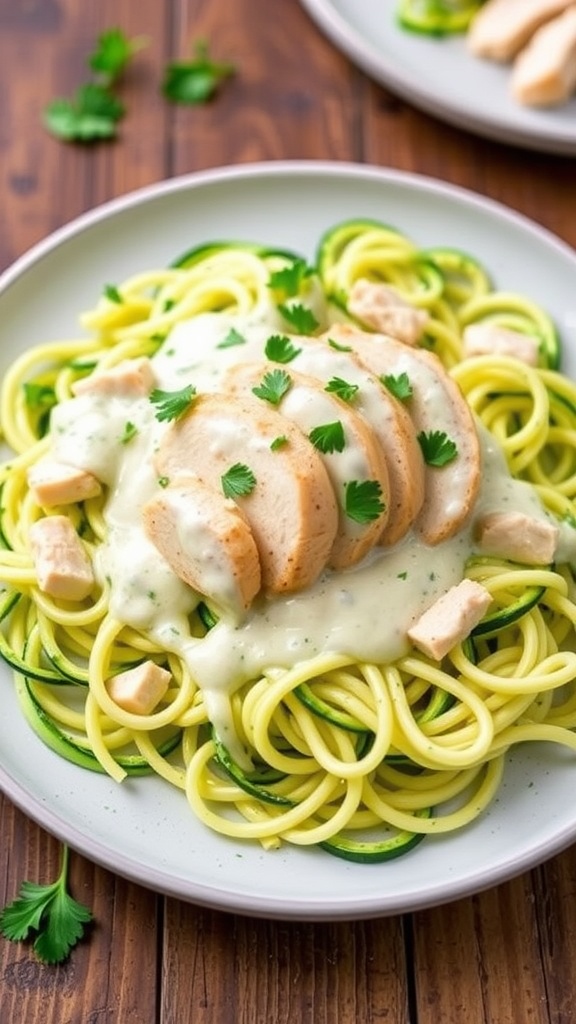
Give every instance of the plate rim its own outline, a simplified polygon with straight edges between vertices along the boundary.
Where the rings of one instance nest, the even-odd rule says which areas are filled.
[[[299,0],[310,17],[342,53],[371,77],[404,100],[433,116],[460,129],[504,144],[562,156],[574,156],[576,152],[576,129],[573,135],[566,133],[532,131],[498,118],[484,116],[476,111],[472,113],[456,99],[452,104],[440,101],[404,73],[401,65],[394,65],[372,47],[371,42],[352,26],[334,5],[333,0]]]
[[[496,873],[493,869],[475,874],[472,889],[467,877],[446,887],[443,894],[425,898],[419,888],[403,900],[401,909],[390,895],[387,900],[381,897],[376,909],[357,903],[358,897],[339,901],[336,906],[326,899],[296,899],[289,904],[285,898],[274,899],[236,893],[233,889],[179,880],[159,866],[142,877],[133,858],[92,836],[83,836],[81,830],[39,799],[31,799],[23,784],[12,778],[3,764],[0,752],[0,788],[24,814],[50,833],[96,863],[147,888],[209,908],[271,919],[310,921],[356,920],[388,916],[447,903],[497,885],[560,852],[573,842],[576,835],[576,822],[559,830],[552,844],[548,841],[522,855],[507,859]],[[161,180],[105,202],[72,219],[27,250],[0,277],[0,296],[24,274],[62,244],[116,214],[169,194],[244,179],[310,175],[318,180],[326,176],[357,181],[361,179],[407,187],[461,201],[480,210],[490,209],[497,216],[522,227],[564,257],[576,261],[576,252],[569,245],[534,220],[500,202],[463,187],[417,173],[352,162],[281,160],[218,167]]]

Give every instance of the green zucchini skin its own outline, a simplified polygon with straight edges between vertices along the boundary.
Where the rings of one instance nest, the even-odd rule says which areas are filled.
[[[465,32],[481,5],[482,0],[424,0],[400,0],[397,16],[398,22],[402,28],[425,35],[441,36]]]
[[[329,853],[342,859],[356,863],[369,864],[380,863],[392,860],[404,855],[420,844],[425,837],[425,833],[415,833],[407,831],[402,831],[393,836],[381,841],[371,841],[357,840],[340,835],[317,844],[323,849]],[[427,811],[423,816],[429,817],[431,811]]]
[[[212,737],[216,750],[216,758],[219,764],[234,782],[245,792],[260,801],[282,807],[291,807],[295,804],[288,798],[269,789],[267,784],[272,784],[279,781],[285,777],[281,773],[268,768],[261,771],[256,770],[248,775],[235,761],[226,747],[218,737],[216,732],[213,728]]]

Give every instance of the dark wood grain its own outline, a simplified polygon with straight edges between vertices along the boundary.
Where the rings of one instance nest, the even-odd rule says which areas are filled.
[[[474,137],[420,113],[370,81],[333,48],[294,0],[233,0],[101,0],[96,4],[67,0],[0,0],[0,204],[0,267],[5,267],[48,233],[94,205],[171,175],[231,163],[283,159],[356,160],[434,176],[506,203],[576,246],[575,161],[511,148]],[[0,1024],[187,1024],[292,1024],[572,1024],[576,1017],[576,852],[568,850],[537,870],[482,894],[412,915],[373,921],[319,924],[255,920],[203,909],[154,894],[72,854],[71,885],[74,895],[91,906],[97,920],[66,965],[55,968],[39,964],[28,945],[0,941]],[[86,76],[86,59],[99,32],[116,25],[148,41],[123,80],[120,92],[127,107],[118,142],[90,147],[65,145],[50,137],[42,126],[42,108],[53,96],[70,95]],[[23,879],[50,880],[57,874],[60,845],[0,796],[0,901],[13,899]],[[166,61],[185,58],[198,38],[208,39],[214,56],[237,65],[237,74],[213,103],[197,108],[174,107],[162,98],[159,87]]]

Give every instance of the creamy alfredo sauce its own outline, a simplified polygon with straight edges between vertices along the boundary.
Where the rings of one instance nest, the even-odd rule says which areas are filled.
[[[225,614],[203,640],[191,637],[187,618],[201,598],[183,583],[143,533],[139,509],[158,491],[159,483],[152,459],[167,425],[158,421],[149,398],[133,399],[85,394],[55,407],[52,422],[53,454],[59,460],[90,471],[110,487],[105,510],[107,537],[97,553],[96,572],[110,584],[110,613],[121,622],[151,632],[164,647],[181,655],[203,691],[209,717],[220,733],[230,733],[229,695],[244,682],[275,666],[288,667],[321,653],[342,653],[362,661],[391,662],[408,651],[407,630],[435,600],[463,578],[465,564],[473,549],[472,528],[476,514],[513,508],[544,519],[549,518],[532,487],[511,479],[502,452],[480,426],[483,465],[481,490],[473,518],[457,536],[435,547],[426,546],[410,533],[394,548],[376,548],[355,568],[339,573],[326,571],[308,590],[275,600],[258,597],[242,622]],[[274,306],[246,317],[207,313],[176,326],[152,361],[157,387],[170,392],[192,382],[198,392],[218,390],[223,374],[234,364],[264,361],[264,345],[271,334],[283,330]],[[352,369],[349,357],[320,342],[293,360],[294,369],[328,380],[335,375],[360,386],[356,406],[368,417],[382,415],[378,383],[361,368]],[[561,529],[561,544],[567,557],[576,557],[575,530]],[[182,534],[202,536],[201,524],[182,524]],[[244,344],[229,345],[231,327],[245,339]],[[137,428],[133,438],[124,444],[127,422]]]

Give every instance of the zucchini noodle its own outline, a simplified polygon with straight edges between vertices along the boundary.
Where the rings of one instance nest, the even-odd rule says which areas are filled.
[[[425,837],[460,830],[486,811],[501,785],[509,751],[519,743],[553,742],[576,752],[576,586],[573,573],[576,477],[576,387],[560,371],[560,340],[549,315],[530,299],[495,287],[486,268],[466,253],[440,246],[424,249],[394,227],[367,220],[337,224],[321,238],[313,267],[296,253],[244,243],[213,243],[193,249],[170,267],[139,274],[104,292],[94,307],[80,318],[84,336],[47,343],[22,354],[6,372],[1,389],[1,431],[13,454],[0,468],[0,654],[13,669],[21,710],[42,741],[80,767],[107,773],[119,783],[128,775],[156,774],[183,792],[183,801],[204,825],[235,840],[253,840],[271,851],[285,842],[299,846],[319,845],[330,854],[365,862],[384,860],[407,852]],[[395,657],[380,660],[331,648],[268,662],[221,682],[217,700],[186,653],[204,650],[220,626],[220,612],[200,593],[162,619],[150,617],[152,605],[172,600],[168,591],[158,597],[138,583],[133,613],[122,615],[123,597],[101,559],[110,535],[109,486],[87,500],[46,509],[37,504],[27,474],[52,449],[55,410],[66,409],[78,382],[139,356],[168,362],[179,333],[190,325],[226,323],[225,339],[214,348],[234,347],[243,323],[270,324],[268,334],[319,333],[336,322],[368,328],[351,309],[350,293],[357,280],[389,285],[411,306],[428,314],[418,345],[435,353],[463,393],[482,431],[491,438],[512,478],[525,485],[561,530],[557,565],[527,565],[470,549],[462,574],[487,589],[492,603],[480,623],[439,662],[404,643]],[[63,600],[40,589],[29,532],[38,519],[55,513],[69,518],[95,570],[95,584],[85,600]],[[110,695],[109,680],[149,660],[171,673],[167,691],[149,714],[126,710]],[[536,338],[539,364],[531,367],[510,355],[465,356],[464,328],[486,322]],[[299,330],[289,312],[299,305],[315,316],[316,328]],[[191,339],[189,380],[200,357]],[[384,596],[378,630],[388,629]],[[216,674],[226,667],[226,651],[220,651]],[[387,559],[378,562],[386,579]]]

